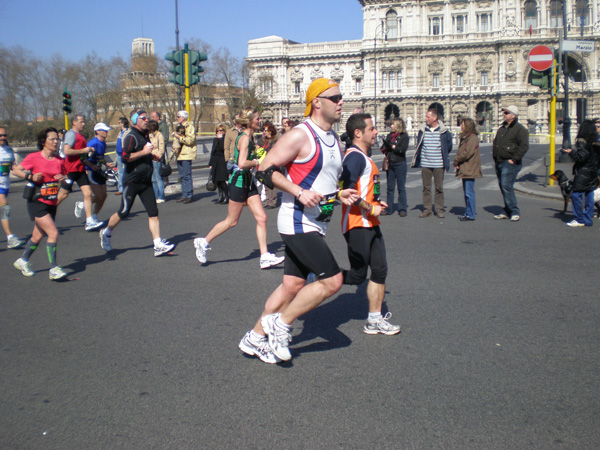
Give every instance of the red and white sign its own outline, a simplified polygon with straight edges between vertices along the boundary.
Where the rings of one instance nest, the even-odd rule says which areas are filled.
[[[539,71],[543,71],[551,67],[553,63],[554,59],[554,53],[552,49],[546,46],[538,45],[532,49],[529,53],[528,58],[529,65],[535,70]]]

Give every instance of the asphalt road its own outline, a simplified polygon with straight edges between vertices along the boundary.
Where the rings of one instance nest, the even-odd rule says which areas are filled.
[[[455,218],[464,213],[462,189],[449,175],[446,190],[447,219],[418,218],[421,197],[418,171],[409,170],[409,216],[403,219],[396,215],[381,219],[390,265],[385,306],[403,328],[398,336],[367,336],[361,331],[367,310],[364,287],[348,287],[295,324],[291,363],[272,366],[242,355],[236,345],[257,318],[266,297],[281,282],[282,268],[260,271],[252,216],[245,210],[238,228],[214,241],[207,266],[197,264],[191,239],[203,235],[226,214],[226,207],[212,203],[215,193],[197,192],[193,204],[183,205],[170,201],[159,206],[162,236],[178,244],[172,255],[154,259],[146,215],[137,202],[130,217],[115,230],[110,254],[100,249],[97,233],[86,233],[71,211],[80,194],[74,193],[59,210],[59,262],[69,273],[68,282],[50,283],[44,245],[31,258],[36,275],[27,279],[11,266],[21,251],[5,250],[4,234],[0,243],[1,296],[0,305],[0,448],[19,449],[594,449],[600,447],[600,393],[599,308],[596,267],[600,246],[598,222],[591,228],[570,229],[563,224],[562,202],[519,195],[522,219],[518,224],[492,219],[501,209],[501,200],[487,155],[483,157],[485,178],[477,181],[478,220],[464,224]],[[25,237],[32,229],[18,185],[10,195],[13,231]],[[339,232],[339,209],[334,216],[327,239],[341,266],[347,266],[345,242]],[[284,248],[276,231],[276,210],[268,211],[269,249],[280,254]],[[117,209],[120,198],[111,193],[102,219]]]

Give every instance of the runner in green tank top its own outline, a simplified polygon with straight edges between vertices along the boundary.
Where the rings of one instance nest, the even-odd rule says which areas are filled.
[[[244,128],[244,132],[237,137],[235,148],[234,158],[238,166],[230,178],[229,183],[229,193],[228,214],[226,218],[215,225],[205,238],[194,238],[194,246],[196,250],[196,256],[200,263],[206,263],[206,254],[210,247],[210,242],[214,239],[237,225],[243,208],[247,204],[257,223],[256,231],[261,257],[259,266],[263,269],[277,265],[283,262],[286,257],[278,257],[272,253],[268,252],[266,234],[267,236],[267,217],[263,207],[257,187],[254,181],[252,172],[259,164],[256,153],[256,148],[253,138],[254,133],[260,129],[260,118],[258,112],[252,108],[246,108],[240,115],[238,122]]]

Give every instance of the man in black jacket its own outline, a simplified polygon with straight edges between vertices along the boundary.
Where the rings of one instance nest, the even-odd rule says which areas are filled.
[[[528,131],[523,125],[518,122],[518,108],[514,105],[502,108],[504,116],[504,122],[497,132],[496,136],[493,143],[493,156],[500,189],[504,198],[505,208],[505,212],[494,216],[495,219],[509,219],[514,222],[520,221],[520,212],[514,190],[514,184],[518,174],[522,167],[522,159],[529,148],[528,135]]]
[[[123,139],[123,152],[122,156],[125,166],[125,173],[123,183],[124,189],[119,210],[110,217],[107,227],[100,231],[101,247],[106,251],[112,250],[110,239],[113,231],[120,221],[128,216],[136,196],[139,196],[149,217],[149,228],[152,235],[154,246],[154,256],[160,256],[171,251],[176,246],[160,238],[160,230],[158,216],[158,210],[152,184],[153,160],[158,160],[158,156],[153,153],[154,148],[148,139],[148,116],[145,110],[138,110],[132,115],[130,132]]]

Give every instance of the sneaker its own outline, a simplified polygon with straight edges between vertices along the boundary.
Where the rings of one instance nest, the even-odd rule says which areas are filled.
[[[269,364],[275,364],[282,361],[273,353],[266,336],[258,342],[256,343],[251,340],[251,332],[249,330],[239,343],[239,348],[244,353],[251,356],[257,356],[262,361]]]
[[[84,208],[84,202],[82,201],[78,202],[75,202],[74,214],[76,218],[81,218]]]
[[[262,255],[261,254],[260,263],[260,269],[264,269],[275,266],[280,264],[285,260],[285,256],[279,257],[272,253],[268,252]]]
[[[103,228],[105,229],[100,230],[99,234],[101,243],[100,241],[101,248],[105,250],[106,251],[110,251],[112,250],[111,243],[111,237],[106,235],[106,230],[107,232],[108,228]]]
[[[103,227],[106,224],[102,221],[99,221],[92,218],[88,219],[90,220],[86,220],[85,231],[95,231]]]
[[[520,216],[518,215],[514,215],[509,219],[513,222],[516,222],[520,220]]]
[[[13,236],[7,239],[7,248],[10,249],[15,249],[19,248],[24,245],[26,241],[18,238],[19,237]]]
[[[268,336],[268,342],[275,356],[276,356],[283,361],[289,361],[292,357],[288,347],[291,341],[291,328],[282,323],[279,319],[280,313],[265,315],[261,320],[261,324],[265,332]]]
[[[163,203],[166,201],[163,199],[156,199],[156,203],[158,204]]]
[[[363,329],[364,333],[372,335],[379,334],[390,335],[394,335],[400,333],[401,329],[400,325],[393,325],[388,322],[392,315],[389,311],[385,316],[381,317],[379,321],[373,323],[368,321],[366,323]]]
[[[565,224],[570,227],[582,227],[586,226],[584,224],[579,222],[575,220],[573,220]]]
[[[29,277],[34,275],[35,273],[31,268],[31,264],[27,261],[26,261],[21,258],[20,258],[14,262],[13,265],[16,268],[21,271],[23,275]]]
[[[200,263],[205,264],[207,260],[206,255],[207,251],[212,250],[205,238],[195,238],[194,241],[194,246],[196,250],[196,258]]]
[[[502,213],[497,215],[496,216],[495,214],[494,219],[501,220],[505,219],[509,219],[509,218],[506,214]]]
[[[51,268],[49,272],[49,279],[55,281],[65,278],[67,274],[60,266],[56,266],[52,268]]]
[[[173,244],[163,239],[162,238],[159,244],[154,246],[154,256],[157,257],[169,252],[175,247],[175,244]]]

